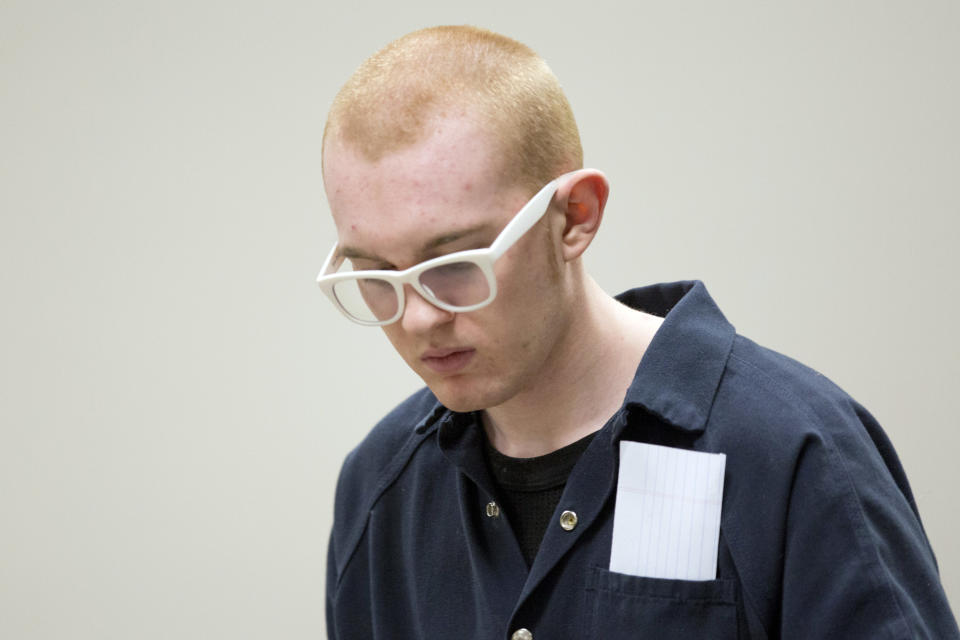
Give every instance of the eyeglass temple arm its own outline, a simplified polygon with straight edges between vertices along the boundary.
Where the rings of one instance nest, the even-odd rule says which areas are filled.
[[[545,213],[558,187],[560,177],[545,185],[527,204],[502,231],[490,247],[494,259],[498,258],[533,226],[540,220]]]

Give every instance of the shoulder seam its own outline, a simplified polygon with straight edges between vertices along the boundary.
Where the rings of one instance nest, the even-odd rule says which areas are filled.
[[[748,368],[787,399],[791,400],[802,414],[817,427],[816,434],[825,445],[828,455],[837,463],[849,492],[845,500],[847,513],[857,532],[857,536],[860,541],[860,553],[868,552],[867,563],[874,568],[874,584],[881,585],[899,614],[897,618],[902,633],[907,631],[907,622],[906,617],[887,577],[886,572],[875,551],[875,544],[868,534],[860,496],[848,470],[845,459],[834,443],[832,438],[824,427],[823,421],[803,398],[799,397],[768,373],[753,363],[731,352],[731,357]]]
[[[343,562],[337,562],[337,579],[336,586],[339,587],[348,566],[354,556],[369,522],[370,514],[377,503],[389,487],[400,475],[417,449],[435,429],[429,428],[422,432],[412,430],[397,453],[392,456],[377,479],[373,490],[360,512],[364,514],[362,524],[355,527],[350,533],[344,546]]]

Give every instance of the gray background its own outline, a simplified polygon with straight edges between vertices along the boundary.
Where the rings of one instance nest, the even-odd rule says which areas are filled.
[[[607,170],[613,189],[604,224],[587,264],[609,292],[660,280],[702,278],[738,331],[823,371],[874,412],[901,453],[953,602],[960,600],[960,524],[955,503],[958,434],[957,242],[960,207],[960,4],[952,2],[602,2],[342,3],[264,1],[152,2],[0,0],[0,638],[322,638],[323,575],[335,477],[342,458],[380,416],[419,384],[377,331],[350,325],[324,300],[312,281],[334,237],[320,182],[320,141],[325,114],[334,93],[364,56],[407,30],[438,23],[473,23],[502,31],[531,45],[548,60],[567,90],[582,130],[588,165]]]

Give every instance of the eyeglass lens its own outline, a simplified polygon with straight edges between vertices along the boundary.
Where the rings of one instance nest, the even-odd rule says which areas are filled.
[[[438,301],[454,307],[467,307],[485,302],[490,296],[490,284],[481,268],[472,262],[465,261],[450,263],[429,269],[420,274],[419,283],[433,301]],[[337,300],[353,318],[366,322],[376,322],[388,320],[396,314],[398,306],[397,291],[391,282],[380,278],[358,277],[340,280],[333,288]]]

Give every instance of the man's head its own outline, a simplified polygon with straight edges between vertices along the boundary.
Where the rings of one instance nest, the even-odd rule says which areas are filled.
[[[409,285],[404,285],[405,310],[383,330],[401,355],[446,406],[461,411],[487,408],[504,403],[549,374],[573,331],[584,284],[580,256],[596,233],[607,194],[607,182],[600,172],[580,169],[580,146],[570,109],[554,77],[539,58],[524,46],[498,35],[467,27],[446,27],[417,32],[394,42],[365,62],[336,98],[324,139],[324,180],[338,235],[337,253],[356,271],[380,270],[399,271],[454,252],[488,247],[536,190],[562,173],[578,169],[562,178],[544,216],[493,264],[498,294],[488,306],[461,314],[431,304]]]
[[[374,162],[388,154],[423,141],[435,120],[466,114],[477,121],[497,144],[503,163],[500,170],[534,191],[561,173],[582,167],[582,150],[573,113],[556,77],[537,54],[519,42],[489,31],[467,26],[444,26],[415,31],[391,43],[365,61],[342,88],[332,105],[324,134],[324,148],[334,138],[358,151],[366,160]]]

